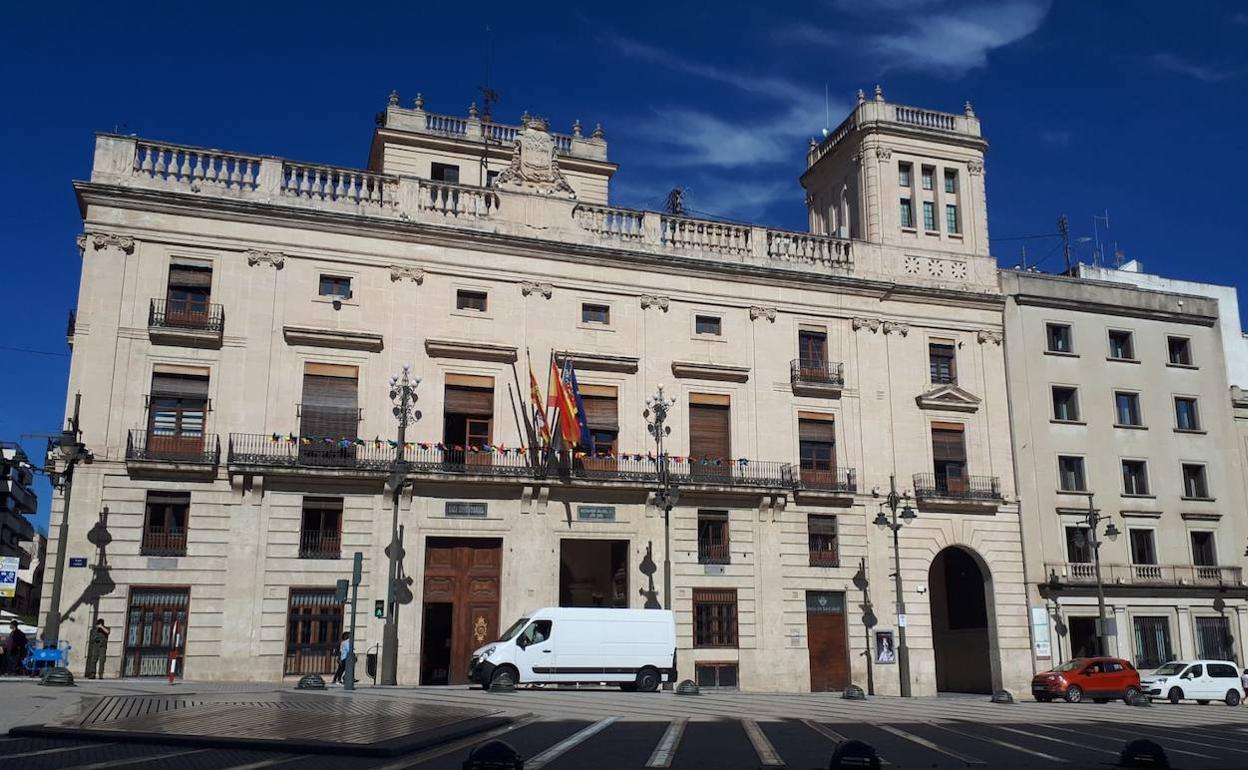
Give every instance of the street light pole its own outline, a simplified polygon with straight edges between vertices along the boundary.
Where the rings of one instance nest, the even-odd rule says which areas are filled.
[[[909,493],[899,494],[896,486],[895,475],[890,475],[890,490],[882,505],[891,511],[891,520],[885,516],[882,508],[873,522],[878,526],[887,527],[892,530],[894,563],[894,585],[896,597],[898,634],[897,655],[900,686],[900,696],[911,697],[911,689],[908,648],[906,637],[906,627],[907,621],[900,564],[899,543],[899,533],[902,527],[917,517],[915,512],[909,503],[910,497]],[[899,514],[899,507],[904,504]]]
[[[677,403],[674,397],[665,396],[662,385],[658,385],[655,396],[648,397],[643,415],[647,422],[647,429],[654,438],[656,443],[658,486],[655,496],[655,501],[664,511],[664,609],[671,610],[672,606],[671,590],[670,531],[670,512],[678,500],[679,490],[672,486],[668,458],[664,449],[664,438],[671,434],[671,428],[666,423],[670,409]]]
[[[75,397],[73,415],[69,420],[68,428],[62,432],[57,448],[66,463],[65,469],[59,476],[63,490],[63,510],[57,533],[57,555],[49,606],[43,630],[43,641],[59,642],[61,618],[60,608],[68,543],[70,508],[74,470],[78,462],[92,463],[94,458],[92,454],[79,439],[81,435],[79,420],[81,393],[76,393]]]
[[[397,685],[397,657],[398,637],[396,589],[400,561],[399,512],[402,491],[406,477],[405,443],[407,425],[417,417],[414,409],[415,391],[422,380],[410,377],[410,366],[404,365],[401,375],[393,376],[390,381],[390,398],[395,404],[392,411],[398,422],[396,454],[390,481],[392,489],[392,527],[390,544],[387,550],[389,559],[387,589],[387,613],[383,631],[380,684],[385,685]]]
[[[1086,518],[1090,534],[1094,563],[1094,572],[1097,590],[1098,608],[1098,620],[1097,629],[1098,653],[1103,656],[1108,654],[1107,614],[1099,553],[1101,542],[1098,531],[1100,522],[1110,519],[1110,517],[1101,515],[1093,506],[1093,494],[1089,494],[1088,510]],[[1110,521],[1105,533],[1112,541],[1120,534],[1115,525]]]

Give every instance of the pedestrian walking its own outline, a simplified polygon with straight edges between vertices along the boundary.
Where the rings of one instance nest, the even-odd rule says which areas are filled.
[[[10,630],[5,643],[5,673],[11,673],[19,676],[22,672],[22,662],[26,656],[27,637],[21,630],[15,619],[10,624]]]
[[[348,657],[351,653],[350,632],[343,632],[339,650],[339,662],[331,683],[341,683],[346,670]]]
[[[111,630],[102,618],[97,620],[96,624],[89,634],[85,675],[87,679],[103,678],[108,639]]]
[[[1247,693],[1248,691],[1248,668],[1245,668],[1241,674],[1241,684]],[[1245,702],[1248,703],[1248,699],[1245,699]]]

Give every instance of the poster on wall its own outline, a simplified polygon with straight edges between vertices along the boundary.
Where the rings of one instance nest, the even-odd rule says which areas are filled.
[[[1033,646],[1034,654],[1037,659],[1051,659],[1052,654],[1049,619],[1046,608],[1038,607],[1032,607],[1031,613],[1033,632]]]
[[[18,557],[5,557],[0,559],[0,598],[11,598],[15,596],[17,580],[17,574],[20,568],[20,561]]]
[[[892,631],[875,631],[875,662],[881,664],[892,664],[896,662],[896,650],[894,642],[894,635]]]

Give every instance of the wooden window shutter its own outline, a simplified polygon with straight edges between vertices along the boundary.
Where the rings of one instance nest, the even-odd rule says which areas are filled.
[[[593,430],[618,431],[618,399],[613,395],[607,396],[587,395],[582,392],[582,398],[585,408],[585,413],[588,426]]]
[[[157,372],[153,374],[151,387],[152,395],[159,395],[207,399],[209,382],[207,375],[193,374],[178,374]]]
[[[803,419],[799,419],[798,425],[799,429],[799,441],[810,441],[828,443],[835,443],[835,423],[830,421]]]
[[[959,430],[953,430],[937,428],[933,428],[932,433],[933,457],[935,461],[944,461],[965,462],[966,456],[963,432]]]
[[[353,437],[357,433],[359,418],[357,392],[358,381],[353,377],[334,376],[311,373],[305,370],[303,386],[300,433],[307,436],[332,437]]]
[[[494,394],[492,388],[467,387],[452,385],[447,385],[445,389],[444,410],[445,414],[461,414],[482,417],[492,417],[493,411]]]
[[[689,435],[690,456],[694,458],[731,459],[730,426],[730,407],[704,404],[690,404]]]
[[[182,288],[210,288],[212,278],[212,269],[210,265],[175,262],[170,265],[168,283],[169,287]]]

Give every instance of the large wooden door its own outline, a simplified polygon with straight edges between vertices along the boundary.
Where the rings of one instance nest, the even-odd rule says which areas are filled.
[[[449,671],[445,682],[449,684],[467,683],[467,670],[472,650],[499,636],[498,611],[500,591],[502,541],[498,538],[429,538],[426,544],[424,578],[424,604],[450,604],[452,608],[448,638],[432,639],[425,634],[422,645],[433,645],[449,649]],[[429,684],[425,663],[430,656],[422,648],[422,684]]]
[[[823,592],[807,591],[807,629],[812,692],[837,691],[845,689],[850,680],[846,618],[844,593],[838,592]]]

